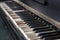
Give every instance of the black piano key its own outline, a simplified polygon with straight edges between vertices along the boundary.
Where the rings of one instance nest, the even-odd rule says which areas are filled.
[[[50,39],[54,39],[52,40],[59,39],[60,39],[60,35],[54,35],[56,36],[46,37],[45,40]]]
[[[60,35],[60,33],[55,33],[53,34],[54,33],[50,34],[42,35],[41,39],[42,38],[51,37],[57,36],[55,35]]]
[[[46,27],[42,26],[44,27],[34,28],[34,30],[36,30],[46,29],[50,29],[50,27]]]
[[[47,26],[40,26],[38,27],[31,27],[35,29],[42,28],[50,28]]]
[[[31,24],[33,25],[29,24],[29,26],[33,27],[31,28],[38,27],[41,25],[35,25]]]
[[[30,24],[37,25],[41,25],[41,23],[38,23],[36,20],[36,23],[32,20],[27,19],[29,20],[25,22]]]
[[[43,28],[48,26],[31,26],[31,28]]]
[[[32,19],[28,18],[21,18],[24,19],[25,21],[29,21],[29,22],[34,20],[36,19],[30,18]]]
[[[54,32],[50,32],[46,33],[48,32],[40,34],[39,33],[40,37],[42,35],[52,34],[56,33],[60,33],[59,31],[53,30],[52,31]]]
[[[35,25],[42,25],[39,23],[31,22],[27,22],[30,24]]]
[[[39,29],[41,30],[36,30],[36,33],[47,31],[51,31],[53,29]]]

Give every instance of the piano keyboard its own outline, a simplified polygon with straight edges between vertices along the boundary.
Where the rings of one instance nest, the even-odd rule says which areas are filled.
[[[7,0],[4,4],[3,2],[3,7],[8,13],[16,23],[18,26],[19,29],[20,27],[23,31],[23,32],[22,36],[23,34],[26,39],[27,40],[60,40],[60,30],[55,26],[51,24],[37,15],[36,15],[30,11],[29,11],[16,3],[12,1],[8,2]]]

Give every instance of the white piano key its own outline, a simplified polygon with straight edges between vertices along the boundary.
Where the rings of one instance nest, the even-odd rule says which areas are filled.
[[[12,11],[15,12],[24,12],[24,10],[14,10],[16,11]]]
[[[17,19],[13,19],[16,21],[25,21],[19,18]]]
[[[31,40],[39,39],[41,37],[36,36],[35,33],[29,33],[31,34],[27,33],[26,35],[30,38],[31,38]]]

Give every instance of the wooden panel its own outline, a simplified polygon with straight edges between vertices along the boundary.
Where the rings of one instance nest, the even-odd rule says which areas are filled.
[[[41,4],[46,5],[47,5],[47,4],[46,0],[32,0],[34,1]]]

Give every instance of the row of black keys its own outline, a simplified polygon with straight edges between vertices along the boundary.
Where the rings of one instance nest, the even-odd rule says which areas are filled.
[[[31,28],[35,28],[32,30],[36,32],[37,33],[41,33],[37,36],[42,36],[41,39],[44,39],[45,37],[45,40],[48,39],[55,39],[60,38],[60,32],[56,30],[53,30],[55,29],[51,27],[53,26],[50,26],[46,23],[43,22],[42,24],[42,20],[43,21],[42,19],[39,23],[39,20],[35,19],[35,17],[34,17],[28,13],[26,12],[21,12],[23,13],[18,12],[17,14],[24,20],[25,20],[26,24],[28,24]]]
[[[42,36],[41,39],[49,40],[58,39],[60,38],[60,31],[58,29],[58,31],[53,28],[52,27],[54,26],[49,26],[48,23],[44,22],[42,19],[38,19],[32,14],[26,11],[27,12],[17,12],[17,13],[26,23],[27,24],[32,28],[34,28],[33,31],[35,31],[35,32],[40,34],[37,36]],[[16,4],[12,1],[13,2],[6,2],[6,3],[11,9],[15,11],[16,10],[22,10],[22,6],[21,8],[20,6]]]

